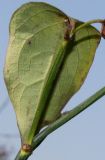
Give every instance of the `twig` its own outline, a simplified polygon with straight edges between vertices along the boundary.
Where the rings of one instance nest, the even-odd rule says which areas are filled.
[[[104,87],[98,91],[93,95],[83,102],[67,113],[60,118],[50,125],[40,133],[36,136],[35,137],[33,141],[32,146],[33,152],[39,144],[51,133],[57,129],[70,120],[86,109],[98,100],[105,95],[105,87]],[[32,153],[28,153],[21,151],[20,151],[17,156],[15,160],[27,160],[28,158],[31,154]]]

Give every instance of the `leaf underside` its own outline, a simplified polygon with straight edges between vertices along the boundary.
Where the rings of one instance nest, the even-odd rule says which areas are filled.
[[[69,42],[67,46],[65,46],[66,53],[66,57],[65,57],[57,75],[49,95],[47,96],[47,100],[46,107],[44,107],[44,101],[40,102],[42,94],[46,96],[46,91],[44,87],[47,80],[50,74],[51,67],[54,66],[54,60],[59,54],[64,42],[64,37],[67,27],[65,24],[65,18],[68,18],[64,13],[57,9],[45,3],[40,3],[36,2],[34,3],[29,3],[23,6],[15,12],[11,20],[10,27],[10,34],[8,50],[4,72],[5,81],[7,86],[8,91],[16,113],[17,119],[18,124],[21,135],[22,143],[28,143],[28,138],[33,122],[37,122],[35,132],[39,123],[40,122],[39,126],[41,127],[46,124],[48,124],[56,120],[60,115],[61,111],[70,98],[76,93],[83,83],[85,79],[93,61],[96,49],[99,43],[100,39],[100,33],[94,28],[90,26],[86,27],[82,29],[76,33],[74,39]],[[74,20],[77,26],[81,24],[81,22]],[[43,114],[38,120],[38,116],[43,110]],[[42,106],[38,105],[42,103]]]
[[[93,62],[97,47],[98,47],[101,37],[99,32],[93,27],[91,26],[87,26],[89,27],[84,27],[84,28],[80,30],[76,33],[73,41],[69,43],[69,45],[67,51],[67,55],[63,64],[62,65],[58,75],[50,98],[48,103],[47,110],[44,116],[43,121],[43,125],[47,125],[55,120],[61,116],[61,111],[64,107],[68,101],[80,88],[84,82],[84,81],[86,78],[90,68]],[[76,24],[76,26],[78,26],[82,24],[81,22],[77,21]]]

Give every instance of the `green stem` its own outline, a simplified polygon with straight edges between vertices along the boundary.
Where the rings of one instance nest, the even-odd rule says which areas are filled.
[[[21,151],[19,151],[15,159],[16,160],[27,160],[30,155],[31,154],[23,154],[25,155],[21,154]]]
[[[60,118],[51,124],[45,129],[34,138],[32,145],[33,150],[36,149],[37,146],[51,133],[57,129],[70,120],[86,109],[91,105],[94,103],[98,100],[105,95],[105,87],[104,87],[98,91],[93,95],[83,102],[67,113],[61,116],[61,118]],[[27,160],[30,155],[31,154],[27,154],[22,156],[21,152],[19,152],[15,160]]]
[[[57,129],[70,120],[86,109],[91,105],[97,101],[99,99],[105,95],[105,87],[104,87],[101,89],[93,95],[83,102],[74,108],[72,110],[61,116],[61,118],[60,118],[50,125],[35,137],[33,141],[33,148],[35,148],[39,143],[43,141],[43,139],[44,139],[51,133]]]
[[[105,21],[105,20],[101,19],[94,19],[96,20],[91,20],[86,22],[79,26],[80,27],[74,28],[74,29],[71,34],[71,37],[73,35],[78,31],[83,28],[87,26],[95,23],[99,23],[103,24]]]

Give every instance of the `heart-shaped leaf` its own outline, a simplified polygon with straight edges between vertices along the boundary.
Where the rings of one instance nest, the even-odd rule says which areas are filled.
[[[72,25],[70,29],[70,22],[68,18],[64,13],[53,7],[47,4],[43,3],[29,3],[24,5],[18,10],[14,14],[11,20],[10,27],[10,37],[9,42],[8,53],[6,58],[5,73],[4,71],[6,86],[7,84],[8,91],[16,113],[18,124],[20,131],[22,139],[22,143],[26,143],[31,144],[34,135],[37,129],[38,123],[39,121],[47,100],[47,98],[52,87],[52,84],[56,76],[58,70],[65,54],[65,51],[68,41],[65,39],[72,28]]]
[[[14,14],[11,20],[10,27],[10,36],[8,49],[8,53],[6,58],[5,71],[4,70],[5,81],[8,89],[9,95],[13,104],[16,113],[18,125],[20,130],[22,142],[24,144],[31,144],[34,135],[37,131],[37,129],[42,127],[42,124],[48,124],[57,119],[60,115],[61,111],[64,106],[68,101],[78,90],[83,83],[86,77],[94,58],[95,52],[100,40],[100,33],[94,28],[90,26],[85,27],[77,32],[72,40],[69,39],[70,31],[74,28],[74,24],[76,23],[76,27],[82,23],[72,18],[68,18],[64,13],[54,7],[49,5],[45,3],[40,3],[36,2],[24,5],[18,10]]]

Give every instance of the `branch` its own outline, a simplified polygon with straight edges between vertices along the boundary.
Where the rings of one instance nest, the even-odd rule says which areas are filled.
[[[35,137],[33,141],[33,148],[34,148],[44,139],[51,133],[60,127],[64,124],[69,121],[80,113],[86,109],[91,105],[97,101],[98,100],[105,95],[105,87],[101,89],[93,95],[83,102],[74,108],[70,111],[63,115],[62,116],[61,118],[60,118],[50,125]]]
[[[98,91],[93,95],[83,102],[70,111],[64,115],[60,116],[62,117],[60,118],[51,124],[45,129],[36,136],[35,137],[32,144],[32,150],[34,151],[47,136],[54,131],[70,120],[86,109],[98,100],[105,95],[105,87],[104,87]],[[28,158],[31,154],[32,153],[26,153],[22,151],[20,151],[17,156],[15,160],[27,160]]]

